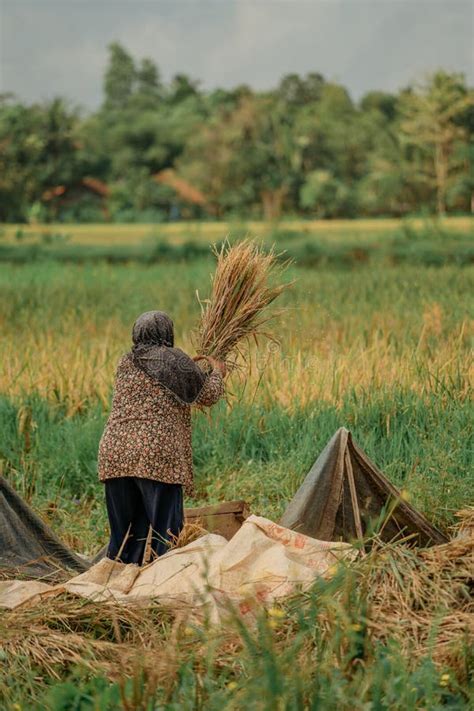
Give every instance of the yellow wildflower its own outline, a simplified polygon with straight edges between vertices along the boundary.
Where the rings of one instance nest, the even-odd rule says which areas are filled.
[[[227,684],[227,688],[230,692],[231,691],[237,688],[237,682],[233,681],[232,681]]]
[[[268,615],[273,618],[281,619],[285,617],[286,615],[285,611],[282,608],[278,607],[273,607],[268,609]]]
[[[445,673],[441,675],[440,680],[440,686],[444,687],[448,686],[448,685],[450,681],[450,675],[447,673]]]

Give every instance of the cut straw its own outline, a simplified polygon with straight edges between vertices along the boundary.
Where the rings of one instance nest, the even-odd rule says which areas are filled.
[[[201,321],[195,341],[198,356],[209,356],[225,362],[228,368],[235,367],[239,355],[245,357],[243,346],[262,337],[272,338],[264,329],[268,321],[282,312],[270,312],[268,308],[292,283],[281,283],[281,276],[290,262],[281,262],[281,255],[274,252],[273,248],[267,251],[250,239],[246,239],[232,246],[227,240],[220,249],[214,248],[217,264],[211,283],[211,294],[208,300],[201,301]]]

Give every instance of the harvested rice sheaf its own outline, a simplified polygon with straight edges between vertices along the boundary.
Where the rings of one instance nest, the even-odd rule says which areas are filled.
[[[227,241],[220,250],[214,249],[217,260],[216,270],[212,278],[211,298],[201,302],[201,320],[195,342],[197,353],[201,356],[209,356],[226,362],[228,368],[235,367],[237,358],[243,355],[242,346],[251,339],[256,341],[261,336],[270,336],[264,330],[266,323],[277,314],[269,312],[268,308],[291,284],[281,282],[281,277],[288,264],[282,262],[273,250],[265,251],[251,240],[247,239],[232,246]]]

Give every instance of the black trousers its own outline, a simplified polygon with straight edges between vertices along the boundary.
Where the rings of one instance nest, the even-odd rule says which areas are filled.
[[[106,503],[111,533],[107,556],[125,563],[134,563],[142,565],[147,537],[150,525],[152,529],[152,550],[157,557],[170,550],[167,543],[172,536],[177,536],[182,529],[184,520],[182,485],[172,484],[136,477],[120,477],[105,481]]]

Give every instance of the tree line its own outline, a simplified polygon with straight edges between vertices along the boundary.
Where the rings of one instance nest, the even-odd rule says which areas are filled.
[[[61,98],[25,106],[9,94],[0,96],[0,220],[8,222],[49,221],[158,221],[178,218],[277,219],[284,215],[322,218],[400,215],[419,213],[467,213],[474,209],[474,92],[461,74],[438,71],[420,85],[407,86],[396,94],[372,90],[355,103],[345,88],[316,73],[286,75],[274,90],[257,92],[245,85],[203,92],[198,82],[181,73],[165,84],[156,64],[148,57],[138,62],[118,43],[110,44],[108,62],[103,80],[103,101],[97,112],[85,113]]]

